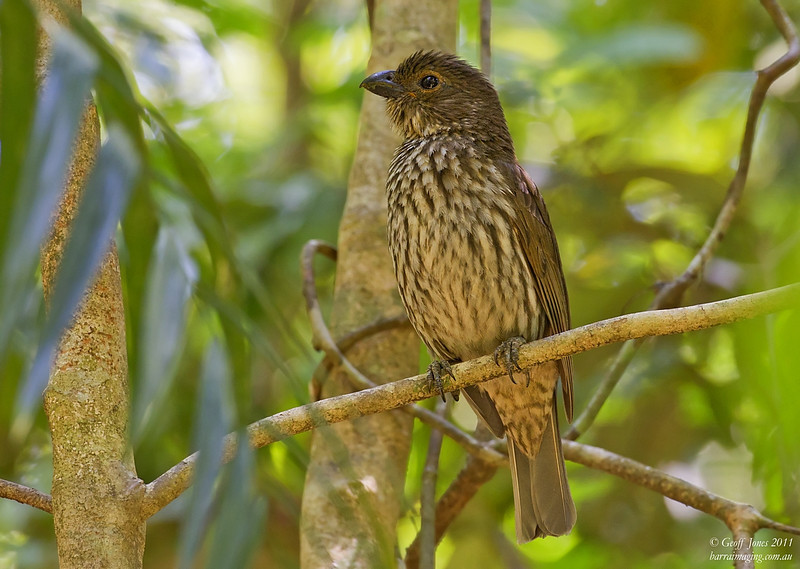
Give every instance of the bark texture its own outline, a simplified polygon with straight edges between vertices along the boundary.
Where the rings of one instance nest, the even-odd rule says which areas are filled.
[[[413,419],[396,411],[320,429],[313,434],[311,456],[303,498],[301,525],[301,564],[305,569],[339,567],[365,568],[397,566],[395,525],[402,512],[404,482]],[[402,311],[386,241],[386,206],[385,183],[390,157],[400,140],[391,132],[381,98],[365,93],[360,120],[360,134],[339,233],[336,287],[330,325],[336,338],[381,318],[398,316]],[[424,49],[454,50],[457,21],[457,0],[423,0],[410,5],[402,0],[375,1],[373,15],[373,44],[368,73],[393,68],[413,51]],[[406,329],[379,333],[349,350],[350,360],[377,383],[417,373],[419,341],[413,332]],[[349,390],[346,375],[335,368],[322,386],[322,397],[331,397]]]
[[[128,413],[128,373],[123,302],[118,258],[114,244],[109,242],[109,250],[70,325],[63,335],[44,397],[46,412],[52,435],[54,472],[52,493],[55,529],[60,569],[121,568],[141,568],[145,539],[145,525],[140,512],[145,487],[137,477],[127,437]],[[92,170],[99,145],[99,122],[95,106],[89,102],[76,140],[67,182],[50,237],[42,252],[42,274],[45,297],[49,304],[59,264],[88,174]],[[41,13],[66,25],[66,19],[55,2],[39,1],[37,6]],[[41,31],[38,69],[42,72],[49,53],[48,42]],[[70,9],[80,10],[80,1],[65,2]]]

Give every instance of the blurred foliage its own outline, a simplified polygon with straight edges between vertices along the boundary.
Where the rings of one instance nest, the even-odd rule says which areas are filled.
[[[310,237],[335,241],[354,149],[369,43],[366,9],[361,0],[165,1],[84,0],[85,24],[68,36],[93,57],[106,147],[123,131],[142,165],[143,182],[132,193],[118,232],[127,315],[132,389],[132,435],[139,476],[149,482],[197,447],[213,451],[223,431],[308,401],[308,381],[319,358],[312,350],[300,287],[299,250]],[[708,233],[734,171],[753,71],[781,55],[783,42],[758,2],[640,2],[633,0],[495,0],[493,18],[494,73],[520,157],[544,193],[561,244],[575,326],[648,306],[656,284],[679,274]],[[584,440],[668,471],[734,500],[749,501],[779,521],[800,523],[800,420],[795,408],[800,396],[800,316],[797,312],[646,343]],[[439,567],[696,567],[710,558],[709,538],[728,535],[723,524],[604,474],[569,465],[580,521],[570,537],[513,547],[513,506],[508,475],[501,471],[469,505],[438,549]],[[31,14],[20,1],[0,3],[2,92],[0,100],[0,258],[25,285],[3,283],[3,329],[9,328],[0,355],[0,476],[48,491],[51,472],[49,438],[40,408],[24,438],[10,434],[45,322],[41,290],[31,267],[41,236],[14,217],[26,161],[43,156],[34,126]],[[221,472],[209,465],[200,483],[218,492],[210,503],[184,496],[149,522],[145,568],[188,566],[197,549],[206,565],[298,567],[298,515],[310,439],[305,435],[238,458]],[[800,74],[794,70],[771,91],[759,128],[750,179],[733,226],[687,304],[718,299],[800,280],[800,161],[796,160],[800,134]],[[40,568],[56,564],[51,517],[10,501],[0,501],[0,568]],[[428,428],[417,425],[407,484],[408,513],[400,525],[401,548],[410,543],[419,525],[418,491]],[[580,411],[617,350],[613,346],[576,357],[576,409]],[[478,0],[462,0],[459,53],[477,62]],[[453,479],[464,462],[464,451],[446,440],[442,454],[441,489]],[[333,265],[323,260],[317,266],[324,304],[332,291]],[[467,429],[474,425],[474,416],[459,403],[452,418]],[[55,95],[78,97],[80,86],[66,81]],[[791,16],[800,19],[800,1],[785,1]],[[46,154],[49,167],[58,169],[61,158]],[[795,548],[771,548],[760,553],[800,552]]]

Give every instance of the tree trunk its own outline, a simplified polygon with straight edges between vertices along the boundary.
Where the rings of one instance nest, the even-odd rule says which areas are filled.
[[[411,418],[397,411],[343,423],[313,432],[311,456],[303,498],[301,524],[301,565],[306,569],[338,567],[360,568],[396,566],[396,524],[402,512],[404,483],[412,424]],[[391,154],[400,141],[390,130],[382,99],[366,93],[361,111],[359,140],[350,177],[348,193],[338,239],[338,259],[331,327],[335,338],[366,324],[402,313],[386,241],[386,208],[385,181]],[[421,0],[410,4],[404,0],[375,1],[372,54],[368,72],[393,68],[408,55],[420,49],[454,50],[457,19],[457,0]],[[350,360],[376,382],[385,382],[417,373],[419,341],[408,329],[381,333],[361,342],[347,353]],[[334,369],[322,387],[322,397],[330,397],[349,390],[345,373]]]
[[[63,335],[45,394],[45,408],[52,435],[54,473],[52,491],[55,530],[60,569],[121,568],[141,568],[145,539],[145,524],[139,512],[145,487],[136,476],[132,453],[128,445],[128,373],[124,315],[118,257],[113,243],[109,243],[109,250],[70,325]],[[49,240],[42,251],[42,276],[46,302],[50,300],[56,273],[86,179],[93,166],[99,145],[99,123],[95,105],[88,103],[75,146],[67,183]],[[67,20],[55,2],[41,0],[37,3],[40,11],[65,25]],[[40,30],[38,65],[40,77],[49,53],[49,41]],[[65,3],[73,9],[80,10],[80,0]]]

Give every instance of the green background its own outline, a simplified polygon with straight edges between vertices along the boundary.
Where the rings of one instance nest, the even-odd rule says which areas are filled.
[[[112,95],[120,91],[111,59],[98,59],[98,74],[109,84],[96,86],[106,138],[121,123],[133,139],[139,104],[161,112],[164,122],[149,112],[138,152],[145,166],[118,233],[128,324],[128,341],[134,404],[132,433],[139,476],[148,482],[193,451],[196,440],[309,401],[308,382],[320,356],[313,351],[301,290],[299,251],[311,237],[335,242],[355,145],[370,39],[365,4],[357,0],[192,1],[86,0],[83,13],[106,39],[138,95],[114,107]],[[710,230],[735,170],[754,70],[775,60],[786,47],[766,13],[756,1],[500,0],[493,2],[493,79],[500,93],[519,157],[543,192],[560,243],[575,326],[648,307],[658,284],[680,275]],[[750,503],[780,522],[800,524],[800,413],[800,314],[794,311],[697,333],[655,339],[641,349],[584,441],[682,477],[726,498]],[[728,561],[709,561],[710,554],[730,551],[709,541],[730,536],[723,523],[604,473],[567,465],[579,517],[571,536],[515,547],[510,480],[504,470],[482,489],[449,531],[437,553],[439,567],[728,567]],[[794,69],[772,88],[758,127],[750,177],[734,223],[701,280],[683,299],[690,305],[800,281],[800,74]],[[221,543],[258,567],[298,567],[300,501],[308,455],[308,434],[241,457],[217,485],[221,503],[240,504],[239,510],[214,509],[197,566],[211,566]],[[45,319],[40,285],[28,270],[25,290],[14,297],[16,309],[0,366],[0,476],[49,491],[51,473],[49,437],[41,407],[34,407],[32,428],[21,438],[10,433]],[[53,567],[56,555],[50,515],[7,501],[0,501],[0,569]],[[145,568],[174,567],[192,532],[181,523],[193,506],[188,494],[149,521]],[[35,105],[22,83],[9,83],[13,67],[26,61],[3,42],[3,133],[4,169]],[[429,430],[417,424],[407,483],[407,513],[398,528],[403,549],[419,528],[419,483]],[[580,413],[618,350],[614,345],[575,357],[575,410]],[[478,63],[478,1],[460,2],[459,55]],[[464,450],[445,440],[439,482],[444,490],[464,463]],[[6,258],[25,244],[24,235],[8,233],[13,209],[4,206],[1,248]],[[324,260],[316,263],[323,306],[329,308],[335,266]],[[475,419],[462,402],[452,410],[454,422],[471,429]],[[756,548],[757,553],[791,553],[800,560],[800,538],[790,547]],[[791,16],[800,19],[800,1],[784,2]],[[17,21],[7,13],[2,31],[8,38]],[[39,148],[19,143],[19,162]],[[188,147],[180,146],[163,127],[170,124]],[[66,81],[57,96],[79,97]],[[787,568],[794,562],[766,562],[759,566]]]

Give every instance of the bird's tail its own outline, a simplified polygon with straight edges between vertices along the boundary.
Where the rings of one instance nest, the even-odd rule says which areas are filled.
[[[568,484],[561,444],[556,411],[556,399],[555,396],[538,453],[535,457],[528,457],[510,437],[508,442],[515,503],[517,542],[524,543],[541,536],[559,536],[570,532],[576,520],[576,512]]]

